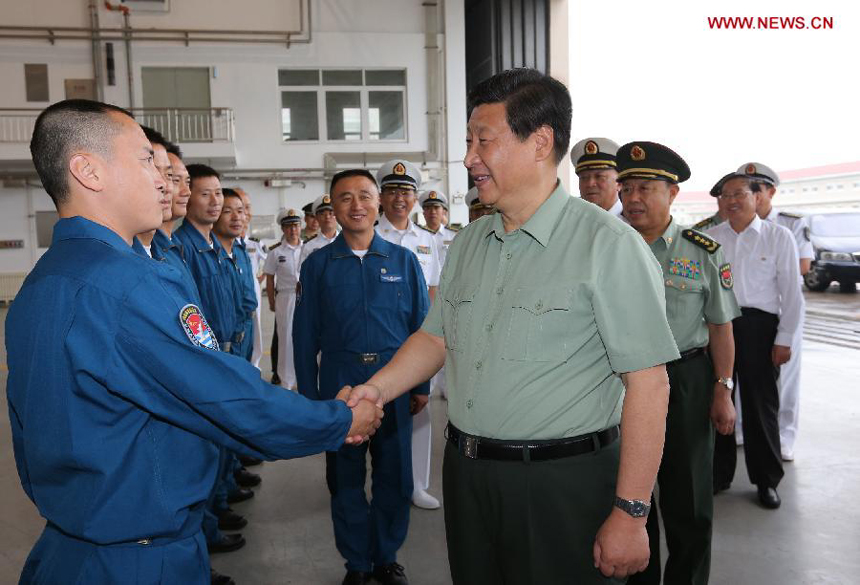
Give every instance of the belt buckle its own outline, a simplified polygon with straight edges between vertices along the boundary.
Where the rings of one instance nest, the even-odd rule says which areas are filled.
[[[378,363],[379,357],[378,353],[360,353],[360,361],[362,365],[373,365]]]
[[[465,436],[461,435],[462,453],[468,458],[477,459],[477,454],[478,438],[470,436]]]

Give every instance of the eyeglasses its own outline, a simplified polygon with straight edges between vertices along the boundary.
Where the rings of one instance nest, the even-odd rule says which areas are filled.
[[[415,194],[415,190],[407,189],[386,188],[382,190],[382,195],[393,198],[400,197],[405,199]]]
[[[716,197],[722,200],[741,199],[747,196],[752,195],[752,191],[748,190],[743,191],[736,191],[732,193],[721,193]]]

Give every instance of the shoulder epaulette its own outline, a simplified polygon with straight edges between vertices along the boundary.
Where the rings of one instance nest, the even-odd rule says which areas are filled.
[[[430,233],[436,235],[434,234],[438,233],[432,230],[428,227],[424,225],[416,224],[419,228]]]
[[[697,230],[701,230],[706,229],[714,225],[713,218],[709,217],[700,221],[691,227]]]
[[[272,251],[273,250],[281,245],[281,242],[277,242],[279,243],[273,244],[270,248],[269,246],[268,251]]]
[[[260,239],[256,237],[249,237],[248,239],[257,243],[260,243]]]
[[[458,224],[452,224],[446,227],[451,231],[458,232],[462,229],[462,225]]]
[[[316,234],[305,240],[306,241],[303,243],[307,243],[313,240],[318,237],[319,234]]]
[[[698,246],[706,250],[710,254],[715,253],[721,245],[706,235],[693,229],[687,229],[682,232],[683,237]]]
[[[779,212],[779,215],[795,219],[801,219],[804,217],[803,216],[796,213],[786,212]]]

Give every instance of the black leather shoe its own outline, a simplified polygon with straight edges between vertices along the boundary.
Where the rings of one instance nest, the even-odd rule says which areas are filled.
[[[716,494],[720,492],[725,491],[729,489],[731,485],[731,482],[726,482],[724,483],[718,484],[714,484],[713,490],[713,494]]]
[[[383,585],[408,585],[408,580],[405,574],[404,567],[395,562],[389,564],[375,567],[373,571],[373,578]]]
[[[242,467],[234,472],[234,477],[238,485],[242,487],[253,487],[259,485],[261,482],[261,477],[258,475],[253,473]]]
[[[248,523],[247,518],[235,513],[232,509],[228,508],[227,509],[217,514],[218,518],[218,528],[221,530],[235,531],[244,528]]]
[[[278,375],[274,373],[271,379],[271,384],[276,385],[280,385],[281,383],[281,381]]]
[[[239,456],[239,461],[243,467],[249,467],[261,465],[263,462],[263,460],[247,456],[241,455],[243,456]]]
[[[776,490],[776,488],[764,486],[758,486],[758,498],[763,507],[770,509],[775,509],[779,508],[781,504],[781,500]]]
[[[343,580],[341,585],[366,585],[371,583],[371,574],[367,572],[348,570]]]
[[[218,542],[206,545],[210,554],[232,552],[240,549],[247,543],[242,535],[237,533],[237,534],[222,535],[222,537]]]
[[[254,497],[254,492],[248,488],[239,488],[229,493],[227,497],[227,502],[232,504],[245,501],[250,499]]]
[[[214,569],[210,569],[210,581],[211,585],[236,585],[235,581],[229,576],[218,573]]]

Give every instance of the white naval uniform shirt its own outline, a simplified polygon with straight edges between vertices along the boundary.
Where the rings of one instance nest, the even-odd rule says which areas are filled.
[[[786,228],[756,217],[740,234],[735,232],[728,221],[707,230],[708,234],[721,244],[725,259],[731,266],[734,283],[733,288],[739,306],[758,309],[780,316],[775,344],[790,347],[792,338],[801,321],[803,301],[799,278],[797,247],[792,233]]]
[[[312,252],[325,246],[333,242],[336,238],[339,232],[335,230],[335,234],[330,238],[327,237],[321,232],[304,243],[298,266],[300,271],[301,265]]]
[[[295,291],[299,276],[299,260],[303,247],[301,243],[294,246],[282,239],[279,245],[273,247],[269,252],[265,262],[263,270],[265,274],[275,276],[276,291],[280,292]]]
[[[615,203],[608,211],[608,213],[620,218],[623,210],[623,206],[619,197]]]
[[[381,215],[375,231],[384,239],[390,242],[404,247],[410,250],[416,255],[421,267],[427,286],[438,286],[441,269],[441,265],[434,234],[418,226],[409,219],[406,230],[402,233],[396,229],[386,217]]]
[[[452,242],[457,233],[443,225],[441,225],[438,231],[433,235],[437,245],[437,251],[439,258],[440,266],[444,267],[448,248]]]
[[[814,253],[812,244],[805,231],[807,225],[805,219],[789,216],[778,212],[772,207],[770,213],[763,219],[785,227],[791,231],[794,236],[798,250],[799,259],[814,259]]]

